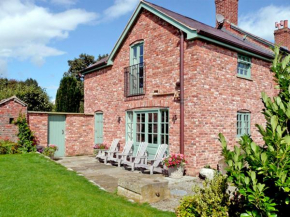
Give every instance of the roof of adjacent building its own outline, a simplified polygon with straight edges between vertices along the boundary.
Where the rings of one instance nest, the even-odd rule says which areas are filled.
[[[27,104],[15,96],[12,96],[12,97],[5,99],[4,99],[0,101],[0,105],[1,105],[9,101],[13,100],[13,101],[18,103],[25,107],[27,107]]]
[[[145,0],[141,0],[140,3],[144,4],[179,23],[183,26],[187,27],[189,29],[196,31],[198,35],[204,36],[215,40],[250,52],[264,57],[269,59],[273,58],[274,54],[271,50],[259,45],[252,42],[247,39],[247,38],[239,36],[225,29],[218,29],[198,21],[191,18],[177,13],[162,7],[146,1]],[[112,56],[112,52],[109,56],[102,59],[85,69],[83,73],[93,70],[95,68],[106,66],[108,62]],[[242,33],[246,33],[259,41],[263,42],[266,46],[273,47],[274,44],[247,32],[243,30],[236,26],[234,26],[236,30]],[[126,34],[126,30],[121,34]],[[125,27],[127,28],[129,24]],[[115,45],[118,46],[118,43]],[[137,8],[135,12],[136,14]],[[121,36],[119,40],[121,40]]]
[[[206,36],[211,36],[226,42],[239,46],[244,49],[249,49],[250,51],[257,52],[260,54],[270,57],[272,57],[274,53],[270,51],[247,40],[242,39],[244,38],[233,34],[231,34],[223,29],[219,29],[215,28],[203,23],[177,13],[169,10],[162,7],[146,1],[143,2],[145,2],[154,8],[173,18],[183,24],[191,28],[196,29],[198,33],[208,35]]]
[[[99,66],[106,65],[107,61],[109,57],[108,56],[104,57],[97,61],[96,63],[92,64],[85,69],[88,70],[92,68],[96,68],[94,67]]]

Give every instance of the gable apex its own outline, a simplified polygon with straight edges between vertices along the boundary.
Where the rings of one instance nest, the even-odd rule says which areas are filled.
[[[9,101],[14,100],[12,101],[16,102],[25,107],[27,107],[27,104],[14,95],[15,96],[9,97],[11,98],[4,99],[0,101],[0,105],[1,105]]]

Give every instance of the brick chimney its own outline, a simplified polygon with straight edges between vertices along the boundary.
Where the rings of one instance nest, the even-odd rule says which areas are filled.
[[[232,23],[236,25],[238,25],[238,1],[240,0],[215,0],[216,12],[216,14],[220,14],[224,16],[226,24],[227,23]],[[216,27],[218,27],[218,23],[216,23]]]
[[[276,45],[286,47],[289,51],[290,49],[290,30],[288,26],[288,20],[283,20],[285,21],[280,21],[280,23],[276,22],[275,27],[278,28],[278,29],[274,31],[275,41],[275,43]]]

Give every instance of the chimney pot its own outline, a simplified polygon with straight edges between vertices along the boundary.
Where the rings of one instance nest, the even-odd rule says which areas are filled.
[[[284,28],[288,28],[288,20],[285,20],[284,23]]]
[[[275,39],[275,43],[276,45],[286,47],[289,51],[290,49],[290,31],[288,23],[288,20],[283,20],[285,21],[280,21],[280,23],[275,23],[276,27],[278,24],[278,30],[277,28],[274,32]]]

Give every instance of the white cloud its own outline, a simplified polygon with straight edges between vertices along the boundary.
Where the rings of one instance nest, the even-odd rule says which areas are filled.
[[[0,59],[9,58],[16,58],[22,60],[30,59],[35,65],[42,65],[46,57],[61,55],[66,52],[57,49],[50,46],[50,42],[56,39],[64,39],[68,37],[70,31],[72,31],[76,29],[78,25],[85,24],[95,20],[99,16],[95,13],[88,12],[80,9],[73,9],[58,13],[51,13],[48,9],[38,6],[33,3],[35,1],[7,0],[0,0],[0,27],[1,31],[0,38]]]
[[[3,77],[7,77],[7,61],[2,59],[0,59],[0,78]]]
[[[0,0],[0,28],[1,32],[0,37],[0,73],[5,74],[6,76],[7,66],[7,61],[12,58],[15,58],[19,60],[29,60],[34,64],[40,66],[45,62],[45,58],[52,56],[56,56],[64,54],[66,52],[56,48],[51,45],[53,41],[66,39],[71,31],[74,31],[80,24],[97,23],[111,21],[133,10],[140,0],[115,0],[113,5],[102,12],[102,18],[99,14],[80,9],[69,9],[58,13],[54,13],[47,8],[42,7],[36,4],[37,0]],[[39,0],[37,1],[48,2],[65,6],[71,6],[80,0]]]
[[[78,0],[51,0],[51,3],[58,5],[62,5],[67,7],[70,6],[75,5],[76,4]]]
[[[105,10],[104,12],[104,16],[103,21],[109,21],[117,18],[131,11],[135,8],[139,1],[140,0],[115,0],[113,5]]]
[[[246,14],[239,17],[239,26],[243,29],[256,35],[271,41],[274,41],[275,22],[279,22],[281,20],[286,20],[290,18],[290,6],[279,6],[269,5],[258,10],[257,12],[251,13]]]

